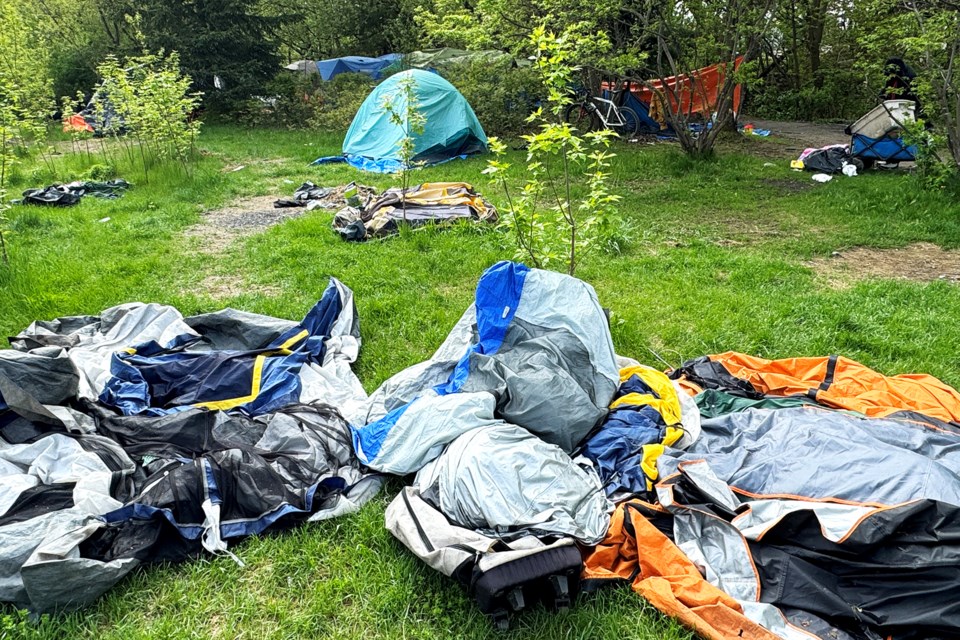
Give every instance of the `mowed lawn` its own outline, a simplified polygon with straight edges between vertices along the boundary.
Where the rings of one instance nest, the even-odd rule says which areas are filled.
[[[595,251],[584,259],[577,275],[594,285],[610,317],[617,352],[661,368],[704,354],[736,350],[769,357],[843,354],[886,373],[927,372],[960,386],[960,286],[947,278],[927,282],[871,277],[821,274],[811,265],[854,247],[893,248],[926,241],[946,249],[960,248],[960,203],[943,194],[920,191],[908,174],[879,172],[819,185],[770,157],[780,150],[776,141],[750,141],[726,145],[715,162],[689,163],[672,145],[618,144],[614,164],[615,190],[622,195],[622,235],[617,251]],[[318,210],[228,243],[189,231],[210,211],[247,196],[289,196],[304,179],[328,186],[354,181],[386,188],[396,179],[362,174],[344,165],[307,166],[313,158],[339,152],[340,135],[209,126],[198,141],[204,155],[190,179],[169,168],[144,175],[130,168],[122,175],[137,186],[116,202],[87,199],[72,209],[13,208],[10,266],[0,266],[0,331],[11,336],[35,319],[97,312],[110,305],[137,300],[172,304],[187,315],[229,306],[298,320],[319,297],[333,275],[355,290],[364,343],[356,371],[369,392],[394,372],[429,357],[471,300],[476,279],[492,262],[513,257],[512,237],[498,230],[467,225],[417,230],[387,240],[357,244],[343,243],[330,227],[332,213]],[[398,480],[357,515],[246,541],[234,548],[246,568],[227,558],[206,557],[176,566],[148,568],[131,576],[89,609],[0,630],[0,637],[77,638],[612,638],[691,638],[625,587],[582,596],[571,613],[531,612],[522,615],[507,634],[496,633],[457,586],[412,558],[383,528],[383,507],[403,483]],[[497,205],[503,200],[481,174],[486,159],[478,158],[421,170],[413,181],[468,181]],[[95,158],[68,154],[53,159],[60,179],[79,176]],[[49,167],[21,167],[12,192],[52,179]],[[523,163],[523,152],[512,153],[515,169]]]

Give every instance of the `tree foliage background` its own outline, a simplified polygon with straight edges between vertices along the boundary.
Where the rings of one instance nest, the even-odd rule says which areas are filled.
[[[5,15],[16,16],[11,33],[29,33],[29,55],[15,51],[20,81],[31,95],[44,86],[44,100],[91,93],[98,79],[96,68],[109,54],[124,60],[147,52],[177,52],[183,72],[193,78],[193,90],[202,92],[205,109],[229,113],[250,112],[262,98],[283,100],[296,124],[338,122],[341,118],[315,117],[310,100],[326,109],[347,109],[344,97],[282,78],[282,64],[347,55],[375,55],[439,47],[504,50],[522,59],[531,56],[530,34],[537,25],[575,39],[582,83],[597,89],[601,80],[616,76],[645,80],[729,59],[734,52],[752,58],[737,78],[746,81],[744,111],[756,117],[850,122],[877,104],[884,81],[882,66],[887,57],[902,57],[916,69],[927,121],[936,127],[934,142],[949,147],[945,156],[959,164],[960,137],[955,64],[960,6],[956,0],[605,0],[587,3],[575,0],[223,0],[0,0]],[[531,79],[498,71],[486,79],[481,68],[450,71],[497,126],[501,133],[517,128],[517,113],[497,117],[502,105],[537,102]],[[0,35],[0,48],[9,48],[16,37]]]

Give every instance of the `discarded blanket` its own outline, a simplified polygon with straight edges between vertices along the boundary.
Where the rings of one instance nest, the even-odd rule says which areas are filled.
[[[417,226],[430,222],[446,222],[464,219],[493,223],[498,219],[496,209],[472,189],[468,183],[426,183],[405,190],[399,188],[389,189],[373,201],[363,207],[349,206],[342,209],[334,217],[333,226],[344,239],[354,241],[386,236],[397,232],[399,224]]]
[[[51,206],[70,206],[78,204],[82,198],[87,195],[105,199],[117,199],[132,185],[121,179],[117,179],[104,182],[86,181],[78,181],[63,185],[52,185],[47,187],[35,189],[29,189],[23,192],[22,199],[17,203]]]
[[[332,517],[356,510],[380,488],[380,477],[362,469],[352,451],[348,419],[363,418],[366,395],[348,366],[359,354],[359,333],[351,291],[333,278],[323,297],[301,323],[231,310],[185,318],[168,306],[133,303],[106,310],[99,316],[80,316],[35,323],[11,340],[12,350],[0,351],[0,600],[41,611],[87,605],[139,564],[183,559],[203,551],[228,554],[227,541],[306,521]]]

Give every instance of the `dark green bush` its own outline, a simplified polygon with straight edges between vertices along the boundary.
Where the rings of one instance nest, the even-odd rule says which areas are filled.
[[[444,69],[443,74],[464,96],[472,106],[486,133],[502,137],[512,137],[524,132],[528,127],[526,119],[539,103],[543,93],[543,89],[535,71],[529,67],[523,68],[513,67],[506,64],[492,65],[488,62],[477,61],[457,65]]]

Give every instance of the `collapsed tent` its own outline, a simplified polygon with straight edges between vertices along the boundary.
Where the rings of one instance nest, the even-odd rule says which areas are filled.
[[[390,235],[397,232],[400,225],[420,226],[427,223],[440,223],[461,220],[470,220],[494,223],[498,220],[497,210],[473,189],[472,185],[465,183],[426,183],[405,189],[397,188],[389,189],[379,196],[361,207],[345,206],[334,216],[333,226],[345,240],[357,241]]]
[[[350,289],[332,279],[323,297],[301,323],[230,310],[185,319],[171,306],[130,304],[106,310],[99,316],[79,316],[36,322],[10,341],[13,348],[0,354],[0,599],[38,612],[87,605],[138,565],[181,560],[203,551],[228,555],[228,540],[355,511],[379,489],[380,477],[361,468],[352,452],[348,420],[363,415],[365,393],[349,367],[359,350],[359,333]]]
[[[695,395],[703,417],[700,436],[686,451],[668,449],[656,460],[660,479],[651,497],[657,505],[635,500],[619,505],[606,539],[587,557],[584,578],[589,586],[626,580],[653,605],[710,638],[924,638],[953,636],[960,612],[952,596],[953,569],[960,558],[958,540],[960,440],[960,393],[926,374],[886,376],[843,357],[768,360],[731,352],[690,361],[670,375]]]
[[[695,439],[696,407],[689,401],[682,407],[671,381],[656,371],[655,394],[669,387],[674,395],[660,403],[643,395],[638,381],[655,377],[632,362],[621,373],[604,313],[591,286],[570,277],[502,261],[486,271],[477,284],[476,299],[431,359],[396,374],[371,395],[366,425],[353,427],[355,453],[368,468],[399,475],[417,472],[413,485],[396,497],[387,512],[387,527],[404,545],[433,568],[460,581],[501,627],[508,623],[508,615],[540,601],[563,609],[576,597],[580,559],[572,550],[573,541],[590,546],[606,535],[611,509],[598,469],[615,456],[609,446],[607,455],[576,455],[582,441],[596,430],[612,432],[609,416],[648,404],[668,414],[673,431],[657,430],[646,442],[662,449],[665,439],[680,447]],[[596,453],[606,448],[596,436],[588,440]],[[679,424],[691,424],[686,442],[679,442],[686,434]]]
[[[482,127],[466,99],[448,82],[436,74],[414,69],[393,75],[375,88],[362,104],[346,134],[342,149],[343,155],[317,159],[314,163],[346,162],[362,170],[384,173],[391,173],[403,169],[405,161],[401,154],[403,141],[409,135],[414,142],[408,168],[435,164],[487,151],[487,139]],[[411,131],[410,124],[406,121],[408,104],[405,86],[410,87],[423,120],[422,132]],[[399,124],[385,104],[390,104],[393,112],[400,118]]]

